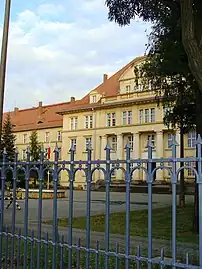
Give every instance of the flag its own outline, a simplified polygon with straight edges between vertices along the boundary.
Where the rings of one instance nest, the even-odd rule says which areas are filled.
[[[47,159],[50,160],[51,150],[50,144],[49,144],[47,152]]]

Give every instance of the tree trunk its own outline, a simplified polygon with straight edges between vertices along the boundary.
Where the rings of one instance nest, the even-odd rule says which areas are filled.
[[[196,31],[194,20],[193,4],[193,0],[180,0],[180,4],[181,12],[180,16],[181,18],[182,40],[182,42],[188,58],[188,63],[192,74],[196,80],[197,83],[201,92],[202,92],[202,40],[201,31]]]
[[[196,93],[196,133],[201,135],[202,138],[202,126],[201,122],[202,116],[202,101],[201,103],[202,97],[202,89],[200,92],[199,89]],[[193,229],[198,235],[199,231],[199,200],[198,187],[195,178],[195,190],[194,207],[194,212],[193,225]],[[196,149],[196,153],[198,157],[198,153]],[[196,169],[198,169],[197,164],[196,165]]]
[[[179,199],[179,206],[183,208],[185,205],[185,193],[184,176],[184,170],[185,169],[181,170],[180,175],[180,182]],[[184,158],[184,134],[182,126],[180,129],[180,158]],[[182,161],[180,164],[181,168],[182,166],[183,168],[184,164]]]

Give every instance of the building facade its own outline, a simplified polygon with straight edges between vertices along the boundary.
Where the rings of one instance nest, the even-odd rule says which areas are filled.
[[[51,153],[57,141],[60,152],[60,159],[70,159],[69,150],[72,144],[76,147],[75,160],[87,159],[87,154],[86,147],[90,143],[93,149],[92,156],[93,159],[105,159],[106,153],[104,149],[107,144],[111,146],[111,159],[125,159],[125,146],[128,142],[131,146],[131,158],[135,159],[140,158],[147,158],[147,142],[151,139],[153,146],[153,157],[161,158],[166,157],[171,157],[171,150],[169,147],[171,143],[172,135],[174,131],[168,129],[163,123],[164,110],[162,106],[157,104],[155,97],[155,92],[152,91],[149,84],[146,86],[141,84],[141,80],[137,80],[135,70],[144,61],[144,57],[138,57],[109,78],[105,73],[103,76],[103,82],[80,100],[76,100],[72,97],[70,101],[65,103],[47,106],[42,106],[41,101],[37,108],[22,110],[15,109],[11,114],[17,139],[16,145],[21,153],[23,159],[25,156],[25,150],[28,144],[30,133],[34,129],[38,130],[39,141],[44,144],[44,149],[51,145]],[[185,156],[189,157],[195,155],[194,151],[196,136],[194,130],[184,137],[185,152]],[[75,186],[79,186],[83,187],[85,184],[85,178],[83,172],[78,172],[76,177]],[[169,180],[167,172],[163,171],[157,171],[156,180]],[[112,180],[124,180],[122,172],[119,169],[112,174]],[[68,185],[68,176],[64,171],[61,175],[61,185]],[[143,172],[137,171],[134,175],[134,180],[145,180]],[[95,182],[104,178],[100,172],[96,172],[93,179]],[[186,171],[185,176],[186,180],[193,180],[193,175],[192,171]],[[179,143],[179,133],[176,131],[176,138]]]

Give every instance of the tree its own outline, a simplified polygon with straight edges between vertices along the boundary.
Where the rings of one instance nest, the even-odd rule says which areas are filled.
[[[201,23],[202,19],[202,1],[198,0],[131,0],[126,1],[116,0],[105,0],[109,10],[109,19],[113,20],[122,26],[129,24],[131,20],[138,16],[145,20],[153,23],[152,32],[150,36],[149,53],[147,64],[147,71],[153,83],[154,89],[159,90],[161,101],[167,105],[174,104],[175,108],[175,112],[166,119],[172,121],[174,125],[179,125],[183,130],[183,126],[187,128],[196,125],[196,130],[198,134],[202,135],[202,126],[200,123],[202,115],[202,106],[201,102],[202,98],[202,35]],[[197,200],[198,194],[196,183],[195,208],[194,227],[198,232],[198,204]],[[187,126],[182,125],[188,122]]]
[[[31,161],[39,161],[40,159],[41,146],[39,142],[38,143],[38,138],[37,131],[36,130],[32,131],[32,132],[30,136],[30,151]]]
[[[5,147],[7,155],[7,160],[12,161],[14,160],[15,154],[15,142],[16,138],[13,132],[13,126],[11,120],[10,114],[8,113],[6,118],[3,124],[2,135],[1,147],[2,152]]]

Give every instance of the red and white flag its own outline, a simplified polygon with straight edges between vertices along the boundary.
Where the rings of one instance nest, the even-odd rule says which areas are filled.
[[[47,159],[50,160],[51,151],[50,142],[48,147],[47,154]]]

